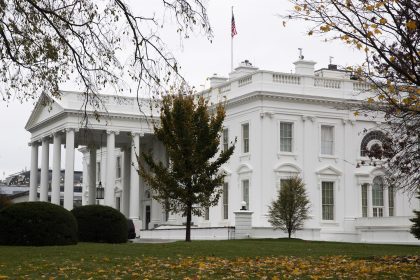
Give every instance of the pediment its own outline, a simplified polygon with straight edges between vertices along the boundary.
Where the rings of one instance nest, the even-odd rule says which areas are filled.
[[[300,173],[302,170],[299,166],[293,163],[285,162],[287,163],[281,163],[277,165],[274,169],[274,172],[285,173]]]
[[[48,96],[43,93],[40,97],[25,126],[25,129],[29,131],[34,127],[45,122],[64,111],[64,108],[58,104],[55,100]]]
[[[238,167],[237,172],[239,174],[252,172],[252,167],[248,164],[244,163],[242,164]]]
[[[321,175],[332,175],[339,176],[343,173],[340,170],[330,165],[328,166],[327,166],[318,170],[316,173],[316,174]]]
[[[221,167],[219,171],[219,174],[221,174],[225,176],[230,176],[232,173],[229,169],[225,167]]]

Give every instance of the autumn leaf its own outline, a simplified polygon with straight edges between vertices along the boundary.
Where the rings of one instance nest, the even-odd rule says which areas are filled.
[[[406,26],[408,29],[413,31],[416,30],[416,25],[417,27],[416,21],[412,20],[408,20],[410,21],[407,21]]]

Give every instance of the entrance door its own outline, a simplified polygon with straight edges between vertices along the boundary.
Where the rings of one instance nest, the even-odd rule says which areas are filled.
[[[151,214],[150,205],[148,205],[146,206],[145,217],[146,215],[145,220],[146,224],[145,225],[146,230],[150,229],[149,228],[149,224],[151,220]]]

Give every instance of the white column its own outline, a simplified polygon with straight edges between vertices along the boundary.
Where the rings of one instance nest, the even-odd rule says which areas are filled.
[[[384,186],[383,188],[384,204],[384,208],[383,213],[384,217],[389,217],[389,191],[387,186]]]
[[[81,194],[82,198],[82,206],[87,205],[88,203],[88,194],[89,178],[89,174],[88,167],[89,169],[88,160],[88,150],[85,148],[79,149],[79,151],[83,153],[82,162],[82,169],[83,167],[82,176],[83,179],[82,184],[82,190]]]
[[[107,131],[107,155],[106,178],[106,183],[104,197],[104,202],[106,206],[110,206],[115,208],[115,191],[116,169],[115,146],[115,135],[119,133],[113,131]]]
[[[96,159],[96,152],[97,152],[96,148],[91,148],[90,150],[90,154],[88,170],[88,181],[89,179],[88,186],[88,204],[90,205],[94,205],[96,201],[96,164],[97,166]]]
[[[129,215],[130,219],[136,220],[140,220],[140,191],[139,176],[137,172],[138,168],[137,156],[140,152],[140,135],[137,133],[132,134],[132,135],[131,158],[130,182],[130,196]]]
[[[161,224],[162,220],[163,207],[162,206],[157,200],[153,199],[153,190],[151,190],[151,197],[152,195],[151,204],[151,221],[149,225],[149,229],[151,229],[155,227],[155,225],[157,225]],[[155,138],[153,141],[153,160],[156,162],[160,161],[159,155],[160,147],[158,140]]]
[[[66,130],[66,148],[65,169],[65,173],[64,196],[64,207],[68,210],[73,210],[74,194],[74,167],[75,145],[75,129],[71,128]]]
[[[126,147],[123,152],[123,164],[122,185],[122,203],[121,212],[127,217],[129,217],[130,187],[130,180],[131,158],[131,147]]]
[[[31,144],[30,142],[31,150],[31,159],[30,180],[29,201],[37,201],[37,197],[38,177],[38,143],[34,142],[32,142]]]
[[[41,169],[41,173],[40,192],[40,201],[48,201],[49,176],[49,141],[48,137],[44,137],[42,140],[42,148]]]
[[[368,210],[368,217],[373,217],[373,212],[372,195],[372,184],[368,184],[367,199],[368,204],[367,202]]]
[[[53,168],[52,172],[51,193],[51,203],[58,205],[60,205],[60,188],[61,166],[61,137],[59,133],[57,132],[58,133],[54,133],[53,144],[53,162],[52,166]]]

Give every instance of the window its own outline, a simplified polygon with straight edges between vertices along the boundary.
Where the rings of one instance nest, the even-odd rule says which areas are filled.
[[[383,217],[384,200],[383,183],[383,179],[378,176],[374,178],[372,188],[372,199],[373,213],[373,217]]]
[[[121,158],[119,155],[116,160],[116,166],[117,164],[116,171],[116,176],[117,180],[119,178],[121,178]]]
[[[332,126],[322,125],[321,128],[321,154],[326,155],[333,155],[334,153],[334,127]]]
[[[322,219],[325,220],[334,220],[334,183],[332,182],[322,182]]]
[[[242,201],[244,201],[246,202],[246,206],[248,210],[250,209],[249,200],[249,180],[243,180],[242,183]]]
[[[394,212],[394,187],[390,186],[388,189],[388,194],[389,210],[389,216],[393,216],[395,215]]]
[[[226,181],[223,185],[223,219],[228,219],[228,215],[229,211],[228,204],[229,190],[229,186],[227,182]]]
[[[384,133],[380,131],[370,131],[370,132],[366,134],[362,140],[361,145],[361,155],[362,157],[367,156],[368,152],[368,151],[374,144],[378,144],[382,147],[382,143],[386,140],[386,137]]]
[[[229,132],[227,128],[226,128],[224,129],[223,130],[222,136],[223,140],[222,138],[223,147],[223,151],[227,151],[229,147],[229,137],[228,132]]]
[[[367,199],[368,191],[368,184],[364,184],[361,186],[362,196],[362,217],[368,217],[368,197]]]
[[[249,123],[244,123],[246,124],[242,124],[242,133],[243,143],[242,147],[243,149],[243,153],[249,153]]]
[[[280,179],[280,180],[277,191],[278,191],[282,190],[280,189],[291,179],[284,178]]]
[[[292,152],[293,150],[292,141],[293,143],[293,123],[281,122],[280,123],[280,151],[283,152]]]
[[[204,218],[207,222],[209,219],[209,207],[206,207],[205,210],[204,214]]]

